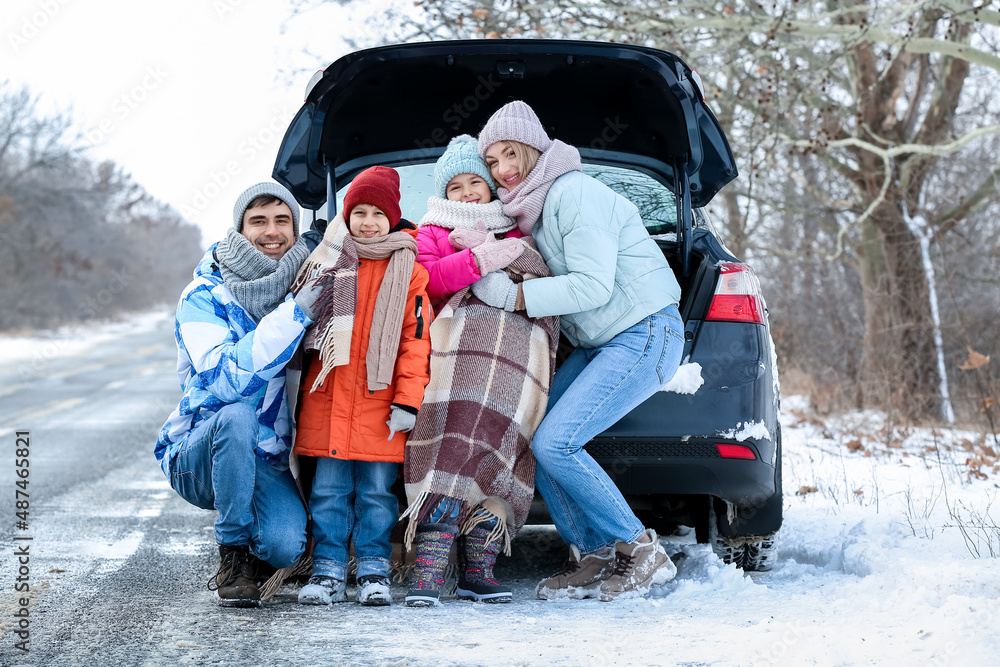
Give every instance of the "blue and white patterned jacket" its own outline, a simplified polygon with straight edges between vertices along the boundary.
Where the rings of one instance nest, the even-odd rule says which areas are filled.
[[[286,469],[292,444],[291,403],[296,388],[286,387],[286,367],[311,321],[289,296],[280,306],[256,323],[225,285],[213,254],[214,244],[195,268],[194,279],[181,294],[176,313],[175,336],[178,347],[178,375],[183,393],[181,400],[160,431],[154,452],[165,475],[169,478],[172,460],[194,428],[227,404],[246,401],[255,407],[260,426],[255,451],[263,460],[279,469]]]

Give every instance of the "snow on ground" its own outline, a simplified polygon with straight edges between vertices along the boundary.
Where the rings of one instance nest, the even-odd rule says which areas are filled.
[[[83,356],[96,345],[119,337],[123,334],[152,330],[165,319],[173,317],[173,313],[166,307],[129,316],[119,321],[67,326],[29,336],[17,336],[0,333],[0,364],[17,363],[21,375],[28,379],[39,374],[50,360],[68,356]]]
[[[758,609],[759,619],[744,629],[727,629],[729,649],[722,654],[720,664],[793,664],[997,664],[1000,582],[997,558],[1000,554],[1000,511],[992,506],[997,496],[995,443],[978,433],[946,429],[887,429],[884,414],[862,412],[820,419],[810,414],[802,397],[784,397],[782,403],[785,520],[779,535],[777,565],[768,573],[746,575],[717,561],[703,545],[683,547],[689,556],[676,580],[656,591],[657,598],[677,609],[694,603]]]

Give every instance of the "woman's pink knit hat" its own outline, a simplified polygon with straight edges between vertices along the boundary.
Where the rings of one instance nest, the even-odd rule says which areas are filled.
[[[497,141],[515,141],[529,145],[542,152],[546,151],[552,143],[539,119],[531,107],[523,101],[512,101],[499,109],[492,115],[483,128],[478,137],[478,148],[480,156],[485,157],[486,150]]]

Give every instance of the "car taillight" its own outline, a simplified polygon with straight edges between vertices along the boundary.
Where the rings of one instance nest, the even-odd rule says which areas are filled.
[[[756,457],[753,451],[748,447],[740,445],[726,444],[717,443],[716,446],[721,458],[754,460]]]
[[[748,265],[737,262],[725,262],[720,265],[720,275],[706,320],[711,321],[724,321],[765,324],[765,308],[759,282]]]

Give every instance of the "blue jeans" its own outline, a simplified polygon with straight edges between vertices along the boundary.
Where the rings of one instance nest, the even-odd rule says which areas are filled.
[[[390,462],[351,461],[325,457],[316,459],[316,470],[310,497],[310,508],[313,520],[313,535],[316,541],[313,558],[312,574],[329,576],[341,580],[345,580],[348,561],[348,542],[353,540],[357,569],[356,576],[377,575],[388,576],[391,556],[390,533],[398,518],[398,499],[390,490],[397,476],[398,464]]]
[[[171,464],[171,486],[185,501],[204,509],[215,509],[220,513],[214,525],[216,542],[226,545],[249,545],[253,554],[277,568],[283,568],[297,561],[306,549],[306,513],[290,470],[278,471],[255,454],[258,426],[255,409],[245,401],[224,406],[215,415],[201,423],[190,434]]]
[[[670,306],[645,318],[598,348],[577,348],[557,371],[550,393],[547,414],[535,434],[532,445],[536,460],[536,487],[544,498],[554,523],[564,541],[576,544],[582,553],[589,553],[620,540],[633,543],[641,536],[644,528],[614,483],[583,446],[647,399],[672,378],[678,368],[683,348],[683,326],[677,307]]]

